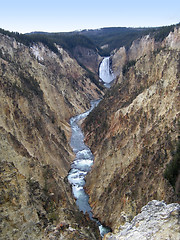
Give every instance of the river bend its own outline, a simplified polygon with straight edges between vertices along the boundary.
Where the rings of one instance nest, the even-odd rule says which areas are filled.
[[[68,175],[68,180],[69,182],[72,186],[72,191],[74,196],[76,200],[76,203],[80,211],[83,211],[84,215],[87,212],[89,215],[91,220],[96,221],[99,227],[100,233],[102,237],[103,237],[105,233],[109,232],[109,229],[101,225],[99,221],[93,218],[93,215],[91,211],[92,210],[89,204],[89,196],[85,193],[84,189],[85,181],[84,179],[86,175],[90,170],[93,163],[94,157],[90,149],[85,145],[84,140],[84,136],[80,127],[78,124],[78,122],[88,116],[88,115],[98,104],[100,100],[94,100],[96,101],[91,101],[91,109],[86,112],[71,118],[70,121],[71,128],[72,130],[72,134],[70,144],[76,156],[71,166],[71,169]]]
[[[72,149],[76,156],[71,166],[71,169],[68,175],[68,180],[72,187],[72,191],[74,196],[76,200],[76,203],[80,211],[83,211],[84,214],[87,213],[89,214],[91,220],[96,221],[99,227],[100,233],[102,237],[111,230],[109,228],[105,227],[97,220],[93,218],[92,210],[89,204],[89,196],[85,193],[84,189],[85,181],[85,177],[90,170],[93,163],[94,157],[90,149],[85,145],[84,140],[84,136],[80,127],[78,124],[80,120],[84,119],[98,104],[101,100],[95,100],[91,102],[91,108],[87,111],[70,119],[70,123],[72,132],[70,143]],[[110,72],[110,56],[103,59],[100,65],[99,72],[100,79],[103,81],[105,86],[109,88],[110,86],[110,82],[115,78],[111,70]]]

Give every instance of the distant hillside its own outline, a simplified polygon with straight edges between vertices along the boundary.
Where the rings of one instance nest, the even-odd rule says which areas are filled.
[[[174,27],[180,25],[178,24],[174,25],[160,27],[151,28],[138,28],[116,27],[111,27],[98,29],[94,29],[70,32],[66,33],[51,33],[35,32],[30,34],[36,36],[40,35],[46,37],[52,41],[63,46],[63,47],[71,52],[76,46],[80,46],[88,48],[95,50],[102,56],[110,55],[111,51],[112,51],[121,47],[124,46],[127,48],[129,48],[134,40],[148,34],[152,35],[156,41],[161,41],[168,35],[170,31],[173,31]]]
[[[71,33],[52,33],[40,32],[36,32],[25,34],[20,34],[17,32],[10,32],[0,28],[0,33],[16,39],[17,41],[22,43],[28,46],[33,45],[31,44],[40,42],[47,46],[48,48],[56,53],[58,52],[57,47],[56,49],[55,43],[61,46],[65,49],[69,51],[71,53],[76,46],[80,46],[88,48],[93,49],[95,50],[97,47],[90,39],[85,36],[80,35],[75,32]]]
[[[100,51],[102,55],[110,55],[110,52],[123,46],[127,48],[129,48],[134,40],[148,34],[150,34],[154,36],[156,41],[162,41],[169,33],[169,32],[173,30],[175,26],[180,25],[179,24],[175,25],[161,27],[151,28],[132,28],[120,27],[104,28],[93,30],[84,30],[79,33],[87,37],[93,41],[101,50]]]
[[[0,33],[13,37],[18,41],[28,46],[32,44],[32,43],[41,42],[47,46],[51,50],[57,53],[58,51],[54,44],[55,43],[62,46],[63,48],[67,50],[72,54],[75,48],[75,47],[79,46],[94,50],[98,52],[102,56],[109,55],[110,52],[123,46],[127,48],[131,45],[134,40],[143,36],[149,34],[153,35],[156,41],[162,41],[174,28],[176,26],[180,25],[179,23],[175,25],[152,28],[137,28],[117,27],[101,28],[101,29],[77,31],[65,33],[65,32],[54,33],[40,32],[34,32],[26,34],[20,34],[16,32],[12,32],[6,31],[0,28]]]
[[[62,46],[65,49],[71,52],[72,54],[73,49],[77,46],[79,46],[95,50],[97,49],[97,45],[95,45],[95,43],[87,37],[83,35],[81,35],[75,32],[69,33],[47,33],[40,32],[36,32],[26,35],[29,39],[38,39],[40,35],[43,38],[47,39],[51,42],[55,43]]]
[[[115,27],[113,28],[105,28],[94,30],[85,30],[80,33],[89,38],[100,48],[101,48],[101,53],[104,55],[109,55],[111,51],[122,46],[130,46],[133,40],[137,39],[137,38],[142,36],[146,34],[148,30],[145,28],[138,28],[140,29],[135,28]]]

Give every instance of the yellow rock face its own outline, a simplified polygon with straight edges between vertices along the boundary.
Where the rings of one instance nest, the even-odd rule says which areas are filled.
[[[59,54],[55,54],[41,44],[34,45],[31,47],[27,47],[6,36],[0,34],[0,142],[1,150],[0,154],[1,168],[1,207],[2,219],[0,227],[1,235],[4,239],[49,239],[51,234],[55,237],[58,234],[63,236],[67,235],[66,239],[75,239],[74,234],[78,237],[83,236],[88,239],[95,239],[97,229],[92,225],[93,230],[88,231],[83,227],[87,225],[88,220],[84,218],[81,220],[82,216],[77,210],[74,200],[72,196],[70,187],[65,178],[69,170],[73,155],[69,143],[71,133],[68,121],[70,117],[81,112],[86,110],[89,106],[89,99],[99,98],[101,92],[85,75],[86,72],[63,49],[58,46]],[[55,226],[65,220],[65,228],[56,231]]]
[[[152,199],[164,200],[168,202],[172,202],[178,200],[174,191],[170,185],[164,178],[163,174],[167,164],[172,158],[171,152],[174,150],[178,136],[178,123],[180,107],[179,90],[179,83],[180,75],[179,60],[180,58],[179,49],[171,48],[169,41],[165,48],[158,51],[149,51],[148,54],[137,59],[124,75],[120,75],[116,83],[101,102],[96,110],[87,119],[84,124],[84,129],[86,133],[86,141],[95,153],[95,159],[94,164],[90,173],[87,177],[86,189],[90,196],[90,201],[94,214],[102,223],[115,229],[121,222],[120,216],[123,210],[127,215],[129,219],[139,212],[142,206]],[[176,38],[179,31],[175,31],[174,39]]]

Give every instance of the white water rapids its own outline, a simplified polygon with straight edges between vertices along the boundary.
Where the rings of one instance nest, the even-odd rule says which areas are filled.
[[[77,206],[78,206],[79,210],[89,214],[91,220],[96,221],[99,227],[100,233],[102,237],[108,232],[110,231],[110,229],[101,225],[99,221],[93,218],[92,210],[89,204],[88,199],[89,201],[89,196],[85,193],[84,189],[85,181],[84,179],[86,175],[90,170],[93,163],[94,157],[90,149],[85,145],[84,140],[84,136],[78,122],[88,116],[88,115],[98,104],[101,100],[95,100],[91,102],[91,109],[86,112],[71,118],[70,123],[72,131],[71,141],[70,144],[76,156],[71,166],[71,169],[68,175],[68,180],[72,187],[72,191],[75,198]],[[112,74],[109,69],[109,56],[102,61],[99,69],[100,77],[107,85],[104,86],[110,87],[109,83],[113,80]]]
[[[68,175],[68,180],[69,182],[72,186],[72,191],[74,196],[76,200],[76,203],[80,211],[83,211],[83,213],[88,213],[90,217],[91,220],[96,221],[99,227],[100,233],[102,237],[108,232],[109,232],[109,229],[101,225],[99,221],[93,218],[93,215],[91,211],[91,208],[88,201],[89,200],[89,196],[85,193],[83,186],[85,185],[85,181],[84,179],[86,175],[90,170],[93,163],[93,161],[94,157],[91,151],[84,143],[84,136],[78,124],[78,122],[82,119],[83,119],[92,111],[94,107],[96,107],[100,100],[96,100],[91,102],[91,107],[88,111],[77,116],[73,117],[70,119],[70,123],[72,131],[71,141],[70,144],[73,150],[76,155],[75,159],[71,165],[71,169]]]
[[[84,181],[85,176],[90,169],[93,163],[93,155],[90,150],[84,143],[84,136],[78,124],[79,121],[87,116],[98,103],[100,101],[94,101],[92,102],[91,103],[91,109],[86,112],[74,117],[70,118],[70,123],[72,131],[71,141],[70,144],[73,150],[76,155],[76,157],[74,161],[71,166],[71,169],[68,176],[68,181],[72,184],[72,188],[73,194],[76,199],[76,203],[80,210],[88,213],[91,219],[92,219],[91,207],[90,207],[88,202],[89,198],[87,194],[85,192],[83,188],[85,184],[85,179]]]

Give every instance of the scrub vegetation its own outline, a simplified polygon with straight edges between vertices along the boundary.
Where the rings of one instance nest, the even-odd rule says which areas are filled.
[[[173,187],[174,189],[176,188],[176,184],[178,184],[177,181],[178,181],[178,177],[180,174],[180,139],[179,139],[176,150],[173,154],[172,160],[170,162],[166,167],[164,174],[164,176],[169,182]],[[177,189],[178,192],[179,190],[179,194],[177,191],[177,195],[178,193],[180,196],[180,189]]]

